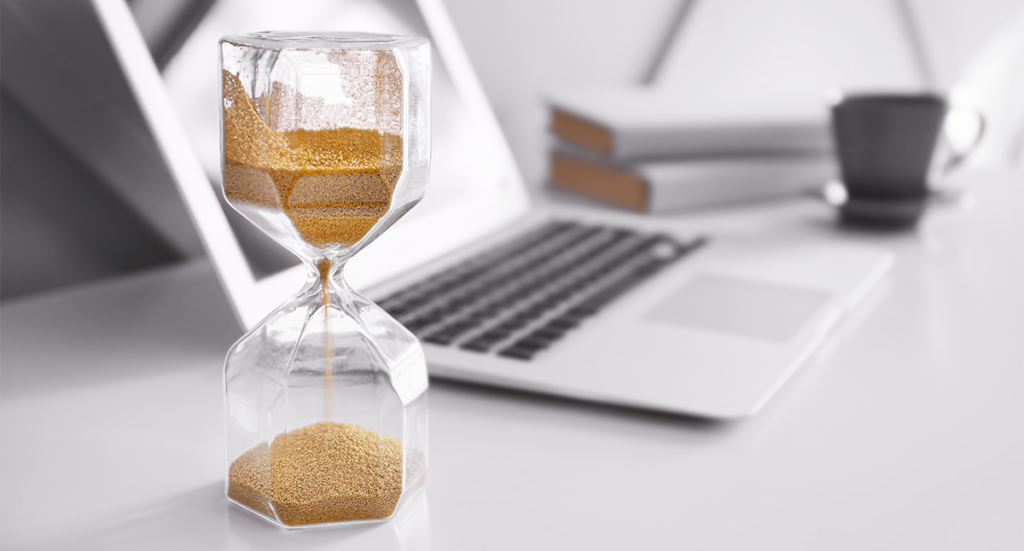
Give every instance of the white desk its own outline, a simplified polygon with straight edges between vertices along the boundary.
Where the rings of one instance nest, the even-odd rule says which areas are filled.
[[[1020,550],[1024,545],[1024,177],[976,173],[978,204],[972,211],[935,211],[915,233],[839,233],[824,206],[799,200],[686,219],[718,231],[824,232],[893,248],[899,262],[885,284],[756,418],[739,423],[719,424],[435,381],[430,391],[430,468],[426,490],[392,522],[373,526],[301,532],[282,531],[230,505],[222,498],[222,358],[239,331],[208,265],[198,263],[8,304],[2,307],[2,430],[0,535],[4,549],[525,549],[536,548],[753,550]]]

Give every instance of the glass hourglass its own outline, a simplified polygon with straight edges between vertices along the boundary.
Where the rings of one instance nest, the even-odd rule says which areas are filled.
[[[344,263],[414,206],[423,195],[429,167],[429,43],[421,38],[353,33],[299,33],[263,32],[224,37],[220,43],[223,107],[223,181],[226,200],[246,218],[302,259],[308,269],[307,286],[234,344],[225,361],[227,478],[226,493],[231,501],[288,528],[380,521],[390,517],[424,481],[427,447],[426,405],[427,373],[419,340],[380,308],[348,287],[343,276]]]

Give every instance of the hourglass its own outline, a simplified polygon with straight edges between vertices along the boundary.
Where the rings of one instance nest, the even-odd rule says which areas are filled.
[[[225,199],[246,218],[302,259],[308,269],[307,286],[234,344],[225,362],[227,479],[225,492],[231,501],[284,527],[379,521],[390,517],[424,481],[427,455],[426,399],[427,373],[418,339],[380,308],[348,287],[342,274],[346,262],[417,203],[424,192],[429,166],[429,119],[430,51],[426,39],[372,34],[263,32],[224,37],[220,43],[223,107],[223,179]]]

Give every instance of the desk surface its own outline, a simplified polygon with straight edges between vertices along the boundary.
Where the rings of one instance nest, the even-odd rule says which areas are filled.
[[[1024,545],[1024,188],[1022,175],[973,174],[978,204],[971,210],[935,210],[916,231],[898,234],[838,232],[825,206],[799,200],[686,217],[691,223],[723,231],[817,231],[889,247],[898,254],[897,266],[881,286],[757,417],[738,423],[714,423],[432,380],[430,395],[430,467],[426,489],[395,520],[381,525],[301,532],[282,531],[228,504],[222,496],[223,442],[221,374],[223,355],[240,333],[209,266],[200,262],[3,305],[0,476],[0,535],[4,549],[364,549],[685,548],[707,550],[1021,549]]]

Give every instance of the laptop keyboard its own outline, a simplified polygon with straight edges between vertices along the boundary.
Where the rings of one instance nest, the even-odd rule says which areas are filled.
[[[379,301],[379,305],[425,342],[481,353],[494,353],[507,358],[528,360],[557,341],[626,291],[702,245],[703,237],[686,242],[661,234],[644,234],[625,229],[558,221],[549,223]]]

